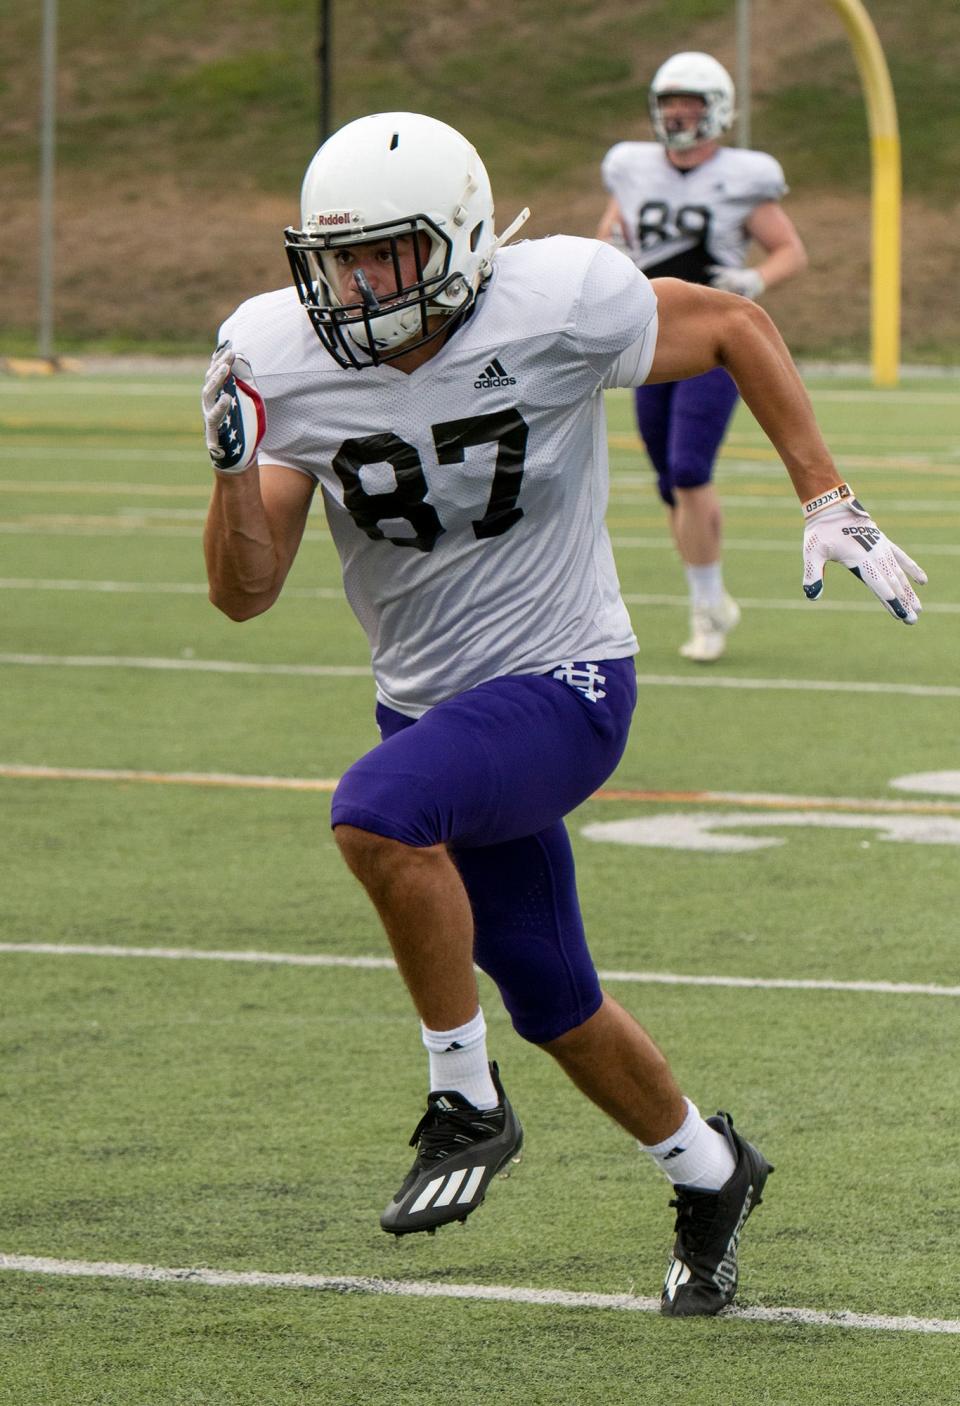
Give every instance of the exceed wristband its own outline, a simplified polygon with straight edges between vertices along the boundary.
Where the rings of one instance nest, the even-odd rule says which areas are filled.
[[[855,495],[851,487],[847,483],[843,482],[802,504],[802,513],[805,520],[811,518],[827,508],[843,504],[852,505],[856,503]]]

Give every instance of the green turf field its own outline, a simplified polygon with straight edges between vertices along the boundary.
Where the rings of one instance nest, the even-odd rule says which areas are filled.
[[[406,1140],[420,1112],[426,1071],[417,1026],[367,902],[339,861],[327,827],[330,783],[375,740],[365,642],[338,592],[335,557],[318,514],[279,604],[265,617],[238,627],[206,603],[200,536],[209,484],[194,378],[141,374],[0,381],[0,867],[0,1110],[0,1403],[4,1406],[398,1406],[457,1403],[893,1406],[952,1401],[959,1376],[960,965],[957,938],[960,382],[911,380],[896,391],[833,378],[812,383],[815,403],[842,470],[891,536],[928,569],[927,610],[914,630],[893,622],[850,575],[835,568],[817,606],[800,594],[800,517],[786,476],[748,415],[738,417],[721,463],[729,585],[745,612],[725,659],[705,668],[677,657],[685,626],[684,586],[621,393],[609,399],[613,473],[609,522],[639,637],[640,698],[631,745],[608,790],[570,818],[593,951],[613,993],[649,1027],[704,1112],[727,1107],[778,1168],[744,1238],[739,1310],[712,1322],[672,1323],[652,1313],[671,1241],[670,1189],[621,1133],[581,1099],[547,1058],[514,1036],[488,983],[482,989],[493,1049],[527,1131],[524,1162],[465,1226],[395,1244],[376,1219],[408,1163]]]

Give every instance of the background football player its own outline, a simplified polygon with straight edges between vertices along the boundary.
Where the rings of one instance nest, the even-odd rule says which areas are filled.
[[[205,536],[211,600],[232,619],[247,620],[275,603],[297,551],[317,486],[341,561],[346,594],[370,641],[381,742],[345,772],[333,797],[331,821],[344,859],[374,902],[418,1014],[429,1063],[427,1110],[414,1132],[415,1162],[380,1218],[398,1236],[466,1218],[483,1200],[492,1176],[520,1151],[522,1129],[489,1056],[473,961],[493,978],[519,1035],[548,1051],[586,1095],[640,1142],[676,1185],[677,1235],[661,1304],[668,1315],[713,1314],[734,1297],[739,1229],[761,1195],[769,1164],[723,1114],[703,1119],[642,1027],[601,988],[585,937],[564,817],[607,779],[622,755],[636,698],[635,637],[620,593],[604,518],[608,490],[603,388],[667,382],[726,365],[783,458],[806,511],[805,589],[818,596],[827,557],[849,564],[895,617],[912,624],[920,605],[903,571],[922,572],[891,544],[839,480],[799,378],[769,317],[747,299],[669,279],[654,289],[630,261],[602,242],[561,236],[501,247],[521,218],[497,238],[489,178],[473,146],[449,126],[419,114],[389,113],[358,119],[330,137],[303,180],[301,228],[285,231],[295,285],[248,300],[223,325],[201,398],[215,477]],[[323,717],[303,718],[304,748]]]
[[[649,91],[650,114],[657,142],[620,142],[608,151],[602,163],[602,179],[611,196],[598,230],[598,237],[619,243],[649,278],[668,276],[724,289],[753,299],[806,268],[806,253],[794,225],[778,203],[787,190],[780,164],[764,152],[722,147],[719,139],[734,119],[734,86],[725,68],[708,54],[689,52],[673,55],[656,72]],[[635,393],[639,432],[656,471],[660,495],[669,508],[672,532],[686,572],[690,602],[690,637],[679,653],[698,662],[714,661],[724,653],[727,633],[739,622],[740,609],[724,588],[722,573],[722,513],[711,473],[737,400],[737,387],[723,367],[683,383],[641,386]],[[744,267],[751,241],[759,247],[763,259],[754,267]]]

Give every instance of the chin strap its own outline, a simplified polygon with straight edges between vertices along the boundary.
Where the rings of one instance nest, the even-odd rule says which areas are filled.
[[[481,267],[481,277],[486,278],[491,271],[494,257],[498,250],[508,242],[520,229],[530,217],[530,211],[528,207],[524,207],[518,215],[506,229],[496,239],[490,251],[489,255],[485,258]]]

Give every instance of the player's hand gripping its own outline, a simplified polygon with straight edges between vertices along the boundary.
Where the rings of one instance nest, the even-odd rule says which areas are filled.
[[[766,284],[760,273],[755,268],[738,268],[719,266],[711,266],[708,270],[711,286],[721,290],[741,295],[752,300],[758,299],[765,290]]]
[[[907,624],[916,624],[922,605],[907,578],[924,585],[928,578],[917,563],[886,537],[855,497],[847,484],[841,484],[828,492],[804,504],[804,565],[803,588],[808,599],[815,601],[822,596],[824,567],[827,561],[836,561],[845,566],[871,589],[891,615]]]
[[[229,342],[220,345],[213,353],[202,390],[201,401],[204,420],[206,445],[214,468],[222,473],[235,474],[243,472],[255,461],[258,448],[266,428],[266,419],[263,401],[253,381],[249,366],[233,350]]]

